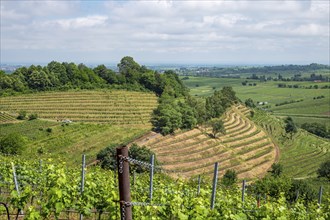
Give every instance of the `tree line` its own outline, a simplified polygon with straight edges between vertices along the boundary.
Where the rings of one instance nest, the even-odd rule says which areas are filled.
[[[302,81],[312,81],[316,80],[327,81],[329,77],[321,75],[316,75],[315,72],[318,71],[329,70],[330,66],[321,64],[312,63],[308,65],[281,65],[273,66],[239,67],[209,67],[187,68],[179,68],[179,75],[190,76],[211,77],[234,78],[239,78],[243,75],[252,74],[252,76],[247,78],[253,79],[264,80],[269,80]],[[278,78],[266,77],[265,75],[261,76],[256,76],[262,74],[274,74],[274,73],[278,74]],[[286,74],[288,73],[296,75],[291,78],[285,78],[280,74]],[[302,77],[301,73],[305,73],[310,72],[311,73],[310,77]]]
[[[7,74],[3,71],[0,71],[0,96],[38,91],[64,90],[75,89],[117,88],[122,89],[144,91],[150,91],[160,96],[165,91],[175,96],[180,96],[187,92],[185,88],[174,72],[169,70],[161,74],[135,62],[132,57],[127,56],[122,58],[118,66],[119,71],[115,72],[104,65],[100,65],[94,68],[90,68],[83,64],[79,64],[63,62],[63,63],[52,61],[45,66],[33,65],[16,69],[12,74]]]
[[[233,91],[232,87],[224,87],[219,91],[214,91],[214,94],[206,98],[196,98],[187,94],[179,99],[176,99],[168,93],[163,93],[159,100],[159,106],[153,111],[152,123],[155,130],[165,135],[173,132],[178,129],[191,129],[199,125],[208,125],[212,127],[212,134],[214,138],[219,133],[225,133],[224,129],[223,122],[219,119],[226,110],[229,107],[233,104],[238,101],[235,91]]]

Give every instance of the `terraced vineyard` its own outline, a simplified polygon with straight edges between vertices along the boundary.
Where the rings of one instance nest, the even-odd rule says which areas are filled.
[[[157,105],[157,101],[156,96],[151,93],[119,91],[113,91],[81,91],[59,92],[51,92],[11,97],[6,97],[0,98],[0,110],[9,112],[16,113],[22,110],[26,111],[28,114],[33,113],[37,113],[40,118],[55,120],[60,120],[68,119],[74,121],[119,124],[117,125],[135,124],[139,125],[150,124],[150,118],[152,111]]]
[[[280,162],[284,168],[283,172],[287,175],[292,177],[299,178],[315,177],[317,176],[316,172],[322,162],[329,160],[330,156],[330,145],[328,140],[318,137],[303,130],[299,130],[294,136],[292,140],[285,135],[283,122],[279,119],[272,116],[262,111],[257,111],[253,120],[267,131],[274,139],[279,145],[281,152]]]
[[[243,106],[232,107],[225,115],[224,119],[226,134],[215,139],[209,137],[210,128],[193,129],[193,130],[172,135],[163,136],[155,134],[149,136],[148,139],[140,139],[136,144],[145,145],[154,151],[165,169],[174,170],[179,172],[184,176],[188,177],[200,174],[212,175],[215,161],[220,163],[219,175],[223,175],[227,169],[233,169],[237,171],[239,177],[248,179],[264,175],[277,158],[276,148],[274,144],[268,137],[264,131],[258,127],[246,117],[249,113],[249,110]]]
[[[10,114],[9,114],[6,112],[0,112],[0,124],[4,124],[18,122],[14,116]]]

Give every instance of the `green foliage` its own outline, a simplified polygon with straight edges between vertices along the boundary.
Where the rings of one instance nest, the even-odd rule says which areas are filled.
[[[320,165],[319,169],[317,171],[318,177],[324,177],[328,179],[330,182],[330,160],[328,160],[326,161]]]
[[[33,113],[29,115],[28,118],[30,120],[36,120],[38,118],[38,114],[37,113]]]
[[[84,215],[84,219],[93,219],[97,216],[92,211],[97,211],[100,219],[120,219],[120,210],[116,201],[119,201],[118,187],[114,177],[115,173],[110,170],[103,170],[96,167],[88,167],[85,171],[85,183],[84,192],[80,193],[79,189],[81,178],[80,168],[67,169],[65,164],[48,161],[43,161],[41,170],[39,163],[29,162],[18,160],[9,160],[1,158],[4,165],[0,167],[0,172],[4,180],[14,186],[10,161],[14,163],[17,167],[16,171],[19,177],[25,177],[20,180],[20,196],[12,186],[8,195],[12,209],[22,208],[25,214],[25,218],[32,219],[60,219],[68,217],[64,211],[73,209]],[[211,185],[206,182],[201,185],[200,194],[196,196],[196,185],[191,185],[181,179],[173,179],[157,172],[154,177],[154,185],[153,204],[164,204],[160,206],[134,206],[132,210],[134,219],[153,219],[157,220],[168,219],[253,219],[328,219],[330,211],[329,197],[325,195],[320,206],[316,205],[316,200],[303,202],[299,199],[292,203],[286,198],[286,194],[280,187],[277,198],[268,195],[265,199],[261,193],[260,207],[257,207],[256,196],[250,189],[254,186],[247,188],[244,204],[241,200],[241,191],[233,185],[230,189],[219,187],[216,194],[215,206],[213,210],[210,209],[210,199]],[[145,189],[149,183],[149,175],[137,174],[133,186],[131,182],[131,201],[138,202],[148,202],[148,193]],[[0,187],[3,188],[7,186],[0,181]]]
[[[297,128],[291,117],[288,117],[284,120],[285,124],[285,129],[286,133],[292,134],[291,135],[291,139],[292,137],[292,135],[297,132]]]
[[[303,200],[305,202],[312,202],[312,201],[317,199],[317,193],[307,181],[303,180],[292,180],[292,183],[290,188],[286,194],[286,197],[288,201],[293,202],[297,201],[299,198],[299,200]]]
[[[119,146],[115,145],[111,145],[103,149],[97,154],[96,158],[99,162],[100,160],[100,164],[103,169],[115,170],[116,168],[116,148]]]
[[[247,107],[254,108],[255,106],[254,101],[250,98],[249,98],[245,100],[245,104]]]
[[[279,163],[273,163],[271,167],[271,170],[269,171],[273,177],[280,177],[283,171],[283,166]]]
[[[182,115],[180,112],[179,108],[176,103],[172,102],[173,101],[167,102],[161,102],[158,107],[154,110],[153,114],[152,123],[154,127],[155,130],[165,135],[172,133],[177,129],[179,129],[182,125]]]
[[[22,153],[25,147],[25,145],[27,142],[26,138],[16,133],[12,133],[5,136],[0,139],[0,152],[6,154],[14,154],[12,155],[20,154]]]
[[[116,149],[119,145],[111,145],[106,148],[101,150],[97,155],[97,159],[100,163],[101,167],[104,169],[112,170],[116,170],[117,169],[116,164]],[[144,146],[141,147],[136,144],[132,144],[132,145],[129,149],[129,156],[132,158],[148,163],[150,163],[150,161],[151,155],[155,155],[156,154],[149,149]],[[134,170],[139,173],[148,171],[149,170],[139,165],[133,165],[132,163],[131,167],[131,171]],[[154,163],[156,166],[158,163],[155,156]]]
[[[234,170],[229,169],[228,171],[227,169],[221,181],[222,184],[226,186],[233,186],[237,181],[238,180],[236,171]]]
[[[288,194],[286,193],[288,193],[290,188],[291,188],[291,179],[284,177],[279,177],[267,176],[262,179],[257,180],[252,186],[251,189],[252,189],[254,193],[262,195],[267,194],[267,195],[277,199],[281,197],[281,192]]]
[[[305,129],[307,131],[316,135],[325,138],[329,138],[330,140],[330,130],[327,130],[325,124],[318,123],[314,122],[315,123],[303,123],[301,126],[301,128]]]
[[[53,61],[44,67],[31,65],[29,68],[24,67],[16,69],[15,72],[9,75],[5,74],[0,74],[0,96],[10,95],[15,93],[36,91],[57,90],[79,89],[112,88],[119,88],[138,91],[151,91],[160,96],[164,91],[174,97],[181,97],[187,94],[187,90],[174,71],[166,71],[164,74],[160,74],[155,71],[147,69],[145,66],[141,66],[131,57],[127,56],[122,58],[118,66],[119,70],[118,74],[104,65],[100,65],[92,69],[83,64],[67,63],[68,62],[61,63]]]
[[[22,110],[19,112],[19,115],[17,117],[18,120],[24,120],[26,118],[27,112]]]
[[[154,165],[158,165],[158,160],[157,162],[156,156],[154,152],[153,152],[148,148],[144,146],[141,147],[134,143],[129,149],[129,156],[132,158],[148,163],[150,163],[150,159],[152,155],[155,155],[154,158]],[[141,165],[132,164],[130,167],[131,171],[133,170],[137,172],[137,173],[148,172],[149,172],[149,168],[142,167]]]
[[[215,118],[211,119],[208,123],[212,128],[212,134],[215,139],[216,137],[216,135],[220,133],[224,134],[226,133],[225,130],[224,124],[222,120],[218,118]]]

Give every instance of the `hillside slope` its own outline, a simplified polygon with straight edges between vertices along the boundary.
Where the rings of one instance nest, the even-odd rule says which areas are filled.
[[[115,90],[117,91],[79,91],[57,92],[48,92],[0,98],[0,138],[13,133],[17,133],[25,137],[27,141],[25,149],[20,157],[32,159],[42,159],[51,158],[65,162],[70,165],[77,165],[81,163],[81,155],[85,153],[88,163],[94,161],[98,152],[106,147],[110,145],[118,145],[127,143],[143,135],[151,129],[151,124],[150,122],[152,111],[157,105],[157,101],[156,96],[150,93],[123,91]],[[28,115],[32,113],[37,113],[40,119],[36,120],[16,120],[13,116],[22,110],[27,111]],[[73,123],[61,123],[65,119],[73,120]]]
[[[284,125],[283,121],[267,113],[256,109],[255,114],[253,121],[258,124],[266,130],[270,137],[272,137],[273,141],[277,143],[280,148],[281,155],[279,162],[283,165],[285,174],[291,177],[300,178],[315,177],[317,176],[316,172],[320,165],[322,163],[330,159],[330,141],[316,136],[308,132],[298,128],[298,131],[291,140],[290,136],[285,134]]]
[[[240,178],[250,179],[264,175],[277,158],[276,146],[262,129],[257,126],[247,117],[249,110],[243,106],[235,106],[225,113],[223,120],[225,124],[226,134],[215,139],[210,137],[210,128],[200,128],[182,132],[172,135],[162,136],[158,134],[151,134],[148,138],[137,140],[137,144],[147,146],[155,152],[158,159],[165,169],[176,171],[182,176],[189,177],[201,174],[210,175],[213,173],[214,163],[219,161],[219,174],[222,176],[227,169],[235,169]]]
[[[48,92],[6,97],[0,97],[0,110],[14,113],[18,113],[20,111],[25,111],[29,114],[33,113],[37,113],[40,118],[62,121],[60,120],[68,119],[73,121],[116,124],[120,125],[131,124],[139,125],[150,124],[150,120],[152,111],[157,105],[157,100],[155,95],[151,93],[136,92],[103,90],[104,91],[79,91],[57,92]]]

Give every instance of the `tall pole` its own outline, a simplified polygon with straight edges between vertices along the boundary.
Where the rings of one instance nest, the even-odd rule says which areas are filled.
[[[150,180],[149,195],[150,203],[151,203],[153,196],[153,184],[154,168],[154,155],[151,155],[150,161],[151,165],[150,174]]]
[[[216,190],[218,175],[218,162],[216,162],[214,168],[213,186],[212,190],[211,203],[211,209],[214,209],[215,202]]]
[[[198,178],[198,182],[197,195],[201,194],[200,193],[200,185],[201,181],[201,177],[199,174]]]
[[[129,156],[128,155],[128,148],[127,146],[123,146],[116,149],[117,153],[118,178],[119,188],[120,204],[121,216],[121,220],[132,220],[132,214],[131,201],[130,190],[129,169],[129,162],[124,158]]]
[[[83,195],[84,189],[85,173],[85,165],[86,167],[85,160],[85,155],[82,155],[82,164],[81,179],[81,195]],[[80,213],[80,218],[78,219],[82,220],[83,219],[83,215],[84,214]]]

